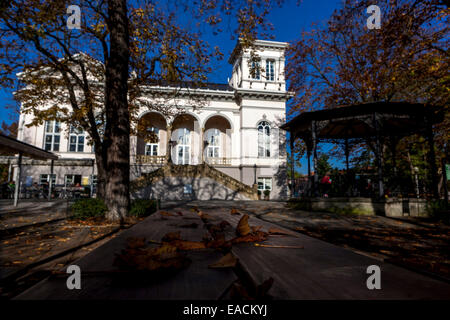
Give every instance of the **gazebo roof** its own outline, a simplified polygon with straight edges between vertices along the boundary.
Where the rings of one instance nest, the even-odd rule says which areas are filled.
[[[373,118],[376,117],[379,127],[379,132],[381,136],[395,136],[400,137],[423,132],[426,128],[426,119],[432,123],[438,123],[442,121],[442,115],[436,107],[432,107],[417,103],[395,102],[376,102],[363,104],[335,107],[337,108],[302,113],[287,123],[281,126],[282,129],[290,131],[293,136],[308,140],[311,138],[311,126],[313,122],[321,125],[316,125],[316,134],[318,139],[346,139],[371,137],[375,135],[376,131],[373,125]]]
[[[0,134],[0,150],[3,151],[15,153],[22,153],[22,155],[35,159],[44,160],[49,159],[53,160],[57,160],[58,156],[52,153],[24,142],[18,140],[7,136],[1,133]]]

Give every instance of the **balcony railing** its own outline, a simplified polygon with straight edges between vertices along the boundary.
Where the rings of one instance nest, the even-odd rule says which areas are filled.
[[[154,164],[161,165],[165,164],[166,160],[166,157],[164,156],[159,156],[141,155],[136,155],[136,163],[149,164]]]
[[[219,157],[208,157],[207,156],[206,161],[209,165],[225,165],[230,166],[231,164],[231,158]]]

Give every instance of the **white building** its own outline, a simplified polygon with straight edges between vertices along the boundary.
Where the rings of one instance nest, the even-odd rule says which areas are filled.
[[[138,136],[131,136],[131,179],[139,181],[132,194],[136,197],[219,199],[254,199],[250,193],[256,194],[255,181],[259,190],[270,190],[270,199],[280,199],[288,196],[286,169],[285,133],[279,128],[285,121],[286,101],[293,95],[287,91],[284,72],[286,43],[258,40],[255,44],[256,53],[260,58],[260,69],[254,69],[249,66],[250,50],[243,50],[238,43],[229,60],[233,70],[228,84],[210,84],[204,88],[192,90],[205,98],[205,103],[196,109],[183,100],[183,88],[176,108],[175,116],[166,117],[158,112],[142,108],[139,117],[140,121],[145,120],[148,129],[158,135],[158,143],[147,143]],[[25,127],[31,120],[32,115],[21,114],[19,122],[19,134],[18,139],[57,154],[61,158],[53,163],[53,184],[60,185],[80,184],[89,185],[95,182],[96,169],[93,163],[95,156],[86,134],[54,121],[48,121],[41,126]],[[43,183],[49,180],[51,170],[49,162],[28,160],[23,167],[22,184]],[[193,167],[204,168],[203,162],[209,164],[200,177],[192,173]],[[169,158],[176,165],[183,165],[170,174],[167,168]],[[154,178],[159,174],[145,175],[165,166],[166,177],[161,176],[163,170],[159,169],[161,179]]]

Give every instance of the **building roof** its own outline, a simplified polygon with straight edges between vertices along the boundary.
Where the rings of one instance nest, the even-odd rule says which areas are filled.
[[[157,86],[173,88],[186,89],[198,89],[209,90],[224,91],[233,92],[234,90],[235,89],[228,84],[220,83],[198,83],[190,81],[186,81],[174,83],[169,83],[165,81],[159,81],[159,82],[152,84],[148,84],[151,86]]]
[[[49,159],[53,160],[57,160],[58,156],[52,153],[24,142],[18,140],[0,133],[0,150],[2,151],[18,153],[22,153],[22,155],[35,159],[44,160]]]

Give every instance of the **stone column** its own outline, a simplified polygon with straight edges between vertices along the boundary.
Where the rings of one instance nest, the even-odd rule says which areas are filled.
[[[200,133],[200,144],[201,160],[202,165],[205,161],[204,160],[204,143],[203,138],[204,140],[204,134],[205,128],[201,128]]]
[[[167,135],[166,140],[166,161],[167,163],[172,162],[171,155],[171,150],[170,143],[171,139],[172,129],[170,125],[167,125],[166,128]]]

